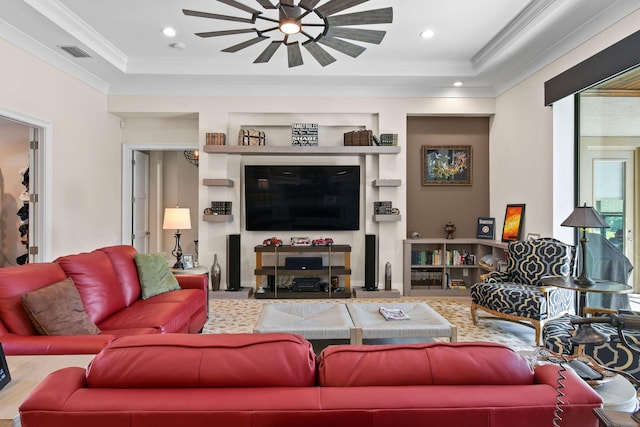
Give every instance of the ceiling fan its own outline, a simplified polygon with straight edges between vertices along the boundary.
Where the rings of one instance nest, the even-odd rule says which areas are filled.
[[[185,15],[190,16],[252,24],[262,21],[276,25],[261,29],[256,27],[195,33],[197,36],[205,38],[250,33],[256,33],[255,37],[222,50],[224,52],[237,52],[255,44],[270,39],[267,33],[278,31],[283,38],[279,40],[273,40],[255,60],[254,63],[267,63],[282,45],[286,46],[289,68],[303,65],[301,44],[322,67],[337,61],[321,44],[355,58],[367,49],[348,40],[374,44],[380,44],[386,33],[385,31],[357,28],[346,28],[351,26],[392,23],[393,12],[391,7],[336,15],[340,12],[360,4],[365,3],[370,0],[330,0],[316,7],[322,0],[300,0],[296,5],[296,0],[282,0],[275,4],[268,0],[256,0],[265,11],[260,11],[234,0],[216,0],[250,14],[250,17],[240,17],[183,9]],[[264,16],[264,12],[277,12],[279,18]]]

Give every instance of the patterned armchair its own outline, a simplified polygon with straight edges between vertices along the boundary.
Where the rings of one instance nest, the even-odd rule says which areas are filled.
[[[543,238],[532,240],[511,242],[508,247],[507,272],[491,272],[483,283],[476,283],[471,286],[471,314],[473,325],[477,324],[477,310],[481,309],[501,319],[517,322],[534,328],[536,345],[541,345],[541,329],[547,321],[567,313],[573,313],[575,309],[575,291],[542,285],[541,279],[546,276],[570,276],[574,273],[575,247],[551,238]]]
[[[640,381],[640,353],[631,350],[622,343],[617,333],[617,329],[611,325],[593,323],[592,325],[595,330],[609,336],[610,341],[600,345],[587,344],[583,345],[574,345],[569,340],[575,331],[575,325],[571,325],[571,320],[580,316],[566,315],[544,324],[543,331],[544,346],[554,352],[567,355],[585,354],[591,357],[600,365],[610,369],[621,370],[633,376],[636,380]],[[590,308],[586,307],[585,312],[597,316],[602,313],[615,312],[640,316],[639,312],[627,310],[608,310],[600,308]],[[626,340],[633,346],[640,347],[640,331],[623,329]]]

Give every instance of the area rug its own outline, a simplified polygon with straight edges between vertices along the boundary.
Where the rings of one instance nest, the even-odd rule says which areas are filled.
[[[470,302],[468,298],[454,298],[433,297],[429,298],[419,298],[348,300],[307,299],[301,300],[281,299],[277,300],[235,299],[210,299],[210,316],[203,329],[203,333],[211,334],[220,333],[252,333],[256,324],[263,304],[285,304],[293,302],[333,302],[337,303],[354,302],[374,302],[382,304],[405,301],[418,302],[425,302],[450,322],[457,326],[458,342],[485,341],[500,343],[522,353],[531,353],[534,349],[534,334],[533,329],[510,322],[492,319],[488,321],[480,311],[478,325],[474,326],[471,321],[470,310]],[[436,341],[447,341],[447,338],[437,338]]]

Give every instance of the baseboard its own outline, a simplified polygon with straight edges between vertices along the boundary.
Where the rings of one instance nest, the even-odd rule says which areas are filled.
[[[363,287],[357,287],[352,290],[353,296],[355,298],[400,298],[400,291],[395,289],[389,290],[382,290],[368,291]]]
[[[253,294],[253,288],[249,287],[242,287],[236,291],[228,291],[224,289],[217,291],[209,291],[209,299],[245,299],[250,298]]]

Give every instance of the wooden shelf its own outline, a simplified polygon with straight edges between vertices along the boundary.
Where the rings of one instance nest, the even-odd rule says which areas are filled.
[[[234,181],[230,179],[212,179],[204,178],[203,181],[203,185],[208,186],[233,187],[234,187]]]
[[[254,252],[277,252],[281,253],[290,252],[311,252],[328,253],[326,252],[338,253],[351,252],[351,248],[350,245],[338,245],[337,244],[330,246],[295,246],[285,245],[277,247],[275,246],[269,246],[259,245],[254,248]]]
[[[221,146],[207,145],[203,147],[203,151],[207,153],[251,155],[373,155],[396,154],[400,153],[400,146],[313,146],[309,147],[295,146],[255,146],[227,145]]]
[[[270,246],[258,245],[254,248],[256,255],[256,267],[255,271],[256,283],[255,298],[351,298],[350,277],[352,273],[350,265],[351,246],[342,244],[329,246]],[[327,255],[328,264],[318,269],[287,269],[281,263],[283,259],[286,265],[287,255],[297,253]],[[344,286],[338,287],[336,293],[325,286],[326,292],[318,291],[300,291],[300,287],[295,283],[295,278],[316,278],[326,284],[331,283],[333,276],[341,277],[344,282]],[[290,286],[275,285],[279,282],[278,277],[294,277],[294,279]],[[341,256],[344,262],[340,265],[333,265],[333,255]],[[264,254],[273,254],[277,256],[268,258],[271,265],[264,265]],[[314,289],[318,289],[316,284]]]
[[[401,215],[392,215],[394,214],[386,215],[374,214],[372,218],[373,222],[397,222],[401,221]]]
[[[372,182],[372,186],[375,187],[397,187],[401,186],[402,181],[399,179],[377,179]]]
[[[506,243],[491,240],[472,238],[458,238],[454,239],[436,238],[421,238],[404,240],[403,284],[404,296],[425,296],[448,295],[454,296],[469,295],[469,290],[471,285],[481,280],[481,275],[486,271],[486,267],[480,264],[482,257],[490,254],[497,258],[503,258],[507,247]],[[421,251],[432,252],[436,250],[440,251],[443,263],[439,264],[414,264],[413,251]],[[475,256],[475,264],[446,264],[447,252],[457,251],[461,254],[466,252]],[[450,280],[463,280],[467,289],[449,288]],[[420,278],[419,273],[428,275]]]
[[[293,275],[303,277],[328,276],[329,268],[326,266],[319,269],[307,269],[303,270],[299,269],[294,270],[281,267],[277,267],[277,273],[284,275]],[[351,269],[343,266],[331,266],[331,275],[348,275],[352,274]],[[255,275],[269,275],[273,276],[276,275],[276,269],[272,265],[255,270]]]
[[[232,222],[233,220],[233,215],[203,215],[203,221],[208,222],[219,222],[217,223],[226,222]]]

